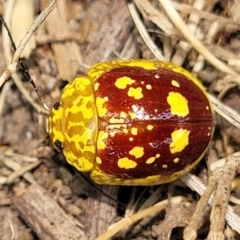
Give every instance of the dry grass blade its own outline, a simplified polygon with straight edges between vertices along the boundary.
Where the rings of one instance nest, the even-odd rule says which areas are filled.
[[[19,165],[13,169],[16,170],[10,175],[8,177],[4,183],[4,184],[8,184],[13,182],[15,178],[22,176],[29,182],[33,184],[36,183],[33,179],[33,178],[28,175],[30,174],[24,174],[27,172],[35,168],[41,164],[41,161],[39,160],[36,161],[23,167],[19,167],[21,166]],[[16,165],[16,163],[8,159],[9,160],[4,161],[6,165],[11,167],[15,165],[14,164]]]
[[[170,1],[173,7],[177,10],[181,11],[182,13],[186,13],[188,14],[193,13],[198,15],[202,18],[215,22],[216,22],[227,27],[230,27],[238,29],[240,28],[240,24],[236,23],[234,20],[226,18],[221,17],[215,14],[207,13],[209,12],[199,10],[194,7],[183,3],[179,3],[174,1]]]
[[[168,206],[169,202],[169,200],[165,200],[158,203],[153,206],[139,212],[131,216],[129,216],[121,220],[108,228],[110,229],[96,239],[97,240],[106,240],[113,236],[118,232],[126,227],[128,227],[133,224],[145,217],[155,213],[163,210]],[[183,197],[181,196],[177,196],[170,199],[171,203],[178,203],[187,200]]]
[[[4,107],[5,97],[10,88],[11,84],[12,83],[8,82],[3,86],[0,96],[0,117]]]
[[[157,59],[162,60],[164,60],[164,58],[162,53],[155,43],[154,43],[152,39],[148,33],[145,26],[144,25],[142,21],[141,21],[139,16],[133,3],[128,3],[128,7],[133,20],[141,36],[148,47]]]
[[[22,176],[26,181],[32,184],[36,183],[33,176],[30,172],[31,170],[35,168],[41,164],[41,161],[35,158],[31,158],[27,156],[21,155],[3,153],[2,154],[0,150],[0,159],[3,164],[8,168],[14,171],[10,174],[1,178],[0,184],[7,184],[11,183],[17,178]],[[20,162],[27,162],[29,163],[25,166],[21,166]]]
[[[192,48],[191,44],[183,40],[181,40],[178,44],[176,48],[176,51],[173,56],[171,61],[181,66],[182,66],[187,57],[189,53],[189,52]],[[190,32],[194,35],[196,35],[196,33],[199,27],[198,26],[200,22],[200,16],[196,14],[192,13],[191,13],[187,21],[186,26],[189,31]],[[196,8],[200,10],[204,8],[204,1],[200,1],[195,1],[193,5]]]
[[[11,16],[11,23],[9,26],[12,36],[17,46],[20,42],[26,33],[26,30],[29,29],[34,21],[34,0],[26,0],[24,1],[15,1],[14,7]],[[26,46],[25,46],[24,50],[21,54],[21,58],[25,58],[27,59],[29,58],[32,51],[36,46],[35,38],[33,35],[30,40]]]
[[[27,33],[21,41],[13,57],[12,62],[18,62],[22,52],[34,33],[36,32],[38,28],[45,20],[51,12],[53,10],[56,0],[52,0],[48,7],[43,11],[41,13],[35,21]]]
[[[177,28],[182,34],[184,37],[195,50],[200,54],[212,65],[216,68],[223,72],[228,73],[235,75],[237,79],[234,80],[236,81],[240,79],[240,78],[236,72],[231,69],[227,67],[228,66],[214,56],[194,35],[190,32],[181,18],[175,9],[174,9],[169,0],[159,0],[159,2],[165,11],[168,15],[168,16]]]
[[[227,120],[233,125],[239,129],[240,129],[240,117],[238,113],[227,106],[223,104],[213,96],[209,94],[209,97],[212,103],[213,108],[215,112],[216,112],[223,117],[223,118]]]
[[[155,9],[155,8],[149,1],[145,0],[134,0],[135,4],[137,5],[138,9],[146,18],[150,20],[154,23],[161,29],[162,29],[165,34],[172,37],[176,36],[178,33],[169,20],[161,13]]]
[[[8,66],[5,71],[0,78],[0,88],[2,85],[7,79],[6,77],[10,77],[14,72],[16,72],[19,59],[23,50],[28,43],[32,36],[37,30],[39,26],[43,23],[46,18],[50,13],[52,11],[56,0],[52,0],[51,4],[46,9],[46,10],[41,13],[22,40],[21,41],[16,51],[15,52],[11,62]]]

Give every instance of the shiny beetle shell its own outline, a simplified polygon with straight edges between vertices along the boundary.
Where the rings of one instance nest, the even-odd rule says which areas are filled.
[[[80,171],[91,172],[91,179],[100,184],[127,185],[154,185],[173,181],[192,169],[202,158],[210,142],[213,129],[213,115],[210,103],[204,89],[198,80],[184,69],[171,63],[154,60],[122,60],[96,64],[89,69],[87,76],[79,77],[65,87],[60,102],[53,107],[48,120],[48,131],[55,147],[62,150],[68,163],[72,165]]]

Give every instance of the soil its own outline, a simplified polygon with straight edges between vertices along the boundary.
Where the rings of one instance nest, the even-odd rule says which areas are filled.
[[[113,239],[183,239],[183,228],[188,225],[200,196],[179,180],[172,183],[151,187],[134,187],[100,186],[92,182],[88,173],[80,173],[66,162],[61,152],[54,150],[46,128],[47,115],[36,109],[17,86],[13,76],[0,90],[0,239],[59,239],[95,239],[106,231],[111,225],[129,214],[139,211],[144,206],[151,206],[157,202],[180,195],[187,199],[175,205],[170,205],[163,211],[146,218],[130,228],[125,228]],[[86,74],[88,68],[96,63],[114,59],[155,58],[136,28],[127,6],[127,1],[107,1],[88,0],[82,1],[58,0],[55,8],[35,35],[35,45],[29,56],[21,56],[45,103],[50,107],[61,98],[61,93],[65,85],[70,82],[77,76]],[[153,9],[143,7],[146,1],[137,4],[141,19],[156,46],[163,52],[166,59],[182,66],[196,75],[202,82],[208,92],[219,97],[227,105],[239,112],[240,93],[238,87],[219,84],[219,79],[223,79],[226,73],[222,72],[200,57],[199,53],[187,43],[165,14],[162,15],[162,29],[158,28],[156,12],[163,13],[158,1],[153,0],[149,3]],[[192,7],[194,1],[180,1],[175,6],[186,23],[192,21],[193,26],[197,22],[195,35],[215,56],[228,64],[233,69],[238,71],[240,47],[239,17],[233,10],[233,1],[216,1],[209,1],[200,14],[201,18],[197,21],[192,15],[198,16]],[[209,177],[209,164],[239,150],[239,129],[215,114],[215,131],[208,151],[201,162],[192,172],[206,185]],[[19,70],[17,74],[21,79],[23,86],[37,105],[43,109],[40,99],[30,83]],[[201,222],[198,239],[206,239],[210,228],[210,207],[208,207]],[[4,72],[8,62],[2,43],[7,40],[0,34],[0,73]],[[49,0],[34,1],[34,13],[35,17],[48,5]],[[240,234],[232,230],[226,224],[224,236],[233,239],[240,239]],[[239,192],[239,178],[234,179],[236,185],[232,192],[237,199]],[[219,24],[213,35],[209,35],[214,23]],[[2,6],[2,14],[6,14],[10,10]],[[202,63],[202,67],[196,66],[197,61]],[[21,28],[24,23],[18,23],[17,27]],[[168,25],[165,20],[169,23],[170,28],[166,29]],[[213,16],[218,16],[217,21]],[[187,2],[192,4],[185,6]]]

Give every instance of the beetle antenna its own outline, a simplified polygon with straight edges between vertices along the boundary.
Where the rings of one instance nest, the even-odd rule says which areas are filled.
[[[49,111],[49,109],[47,105],[44,101],[43,98],[40,93],[37,86],[36,85],[34,81],[31,77],[27,69],[27,68],[23,62],[21,58],[20,57],[18,61],[19,63],[20,69],[22,72],[25,78],[30,82],[38,96],[45,110]],[[1,14],[0,15],[0,19],[2,23],[8,34],[8,36],[11,42],[12,48],[14,52],[17,50],[16,46],[11,33],[6,22]]]

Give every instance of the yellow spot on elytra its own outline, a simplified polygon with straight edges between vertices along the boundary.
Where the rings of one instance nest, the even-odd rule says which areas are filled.
[[[173,162],[176,163],[178,163],[180,159],[178,158],[174,158]]]
[[[134,147],[133,149],[129,151],[129,154],[134,156],[135,158],[139,158],[143,156],[144,154],[144,148],[142,147]]]
[[[120,112],[120,117],[126,119],[127,115],[125,112]]]
[[[157,79],[161,78],[160,77],[160,75],[159,74],[155,74],[154,78],[155,77]]]
[[[155,157],[151,157],[146,160],[146,164],[150,164],[154,162],[156,159]]]
[[[102,162],[101,158],[97,157],[96,156],[96,160],[97,164],[101,164]]]
[[[170,92],[167,98],[167,101],[171,108],[171,112],[173,115],[177,115],[183,117],[188,115],[189,113],[188,101],[187,100],[182,94],[175,92]]]
[[[102,150],[105,149],[106,146],[105,141],[107,137],[108,136],[106,132],[102,131],[99,131],[97,143],[97,148],[98,150]]]
[[[207,135],[209,137],[211,134],[209,131]]]
[[[122,131],[126,134],[128,133],[128,129],[124,128]]]
[[[128,86],[126,85],[130,85],[136,82],[135,81],[135,80],[132,79],[128,77],[120,77],[122,78],[118,78],[115,83],[115,86],[120,89],[124,89]]]
[[[118,123],[124,123],[124,119],[122,118],[111,117],[109,120],[110,123],[115,123],[113,124]]]
[[[162,167],[162,168],[166,168],[164,169],[168,168],[168,165],[167,164],[163,164]]]
[[[138,129],[134,127],[131,129],[131,133],[134,135],[137,135],[138,133]]]
[[[160,158],[160,154],[156,154],[156,156],[155,157],[151,157],[147,159],[146,164],[150,164],[154,162],[156,159],[156,158]]]
[[[182,75],[184,75],[186,77],[195,84],[202,90],[205,95],[206,95],[205,90],[203,86],[197,78],[195,78],[192,74],[180,67],[176,65],[172,64],[171,63],[170,67],[172,71],[179,73]]]
[[[135,119],[139,116],[134,112],[130,112],[129,114],[131,119]]]
[[[122,158],[121,157],[118,161],[118,163],[117,163],[119,168],[130,169],[132,169],[136,167],[137,165],[138,164],[134,161],[126,157]]]
[[[146,89],[151,90],[152,88],[153,87],[149,84],[147,84],[146,87]]]
[[[153,129],[153,125],[147,125],[147,130],[149,130],[149,131]]]
[[[107,111],[107,108],[103,105],[108,101],[108,97],[100,98],[102,97],[97,97],[96,100],[96,106],[98,110],[98,113],[100,117],[104,117],[106,115]]]
[[[136,88],[130,87],[127,94],[128,94],[129,97],[132,97],[136,99],[140,99],[143,98],[142,89],[141,87]]]
[[[181,152],[189,143],[189,137],[190,131],[185,129],[181,129],[183,128],[179,129],[178,129],[173,132],[172,133],[171,135],[172,141],[170,145],[170,152],[173,154],[179,152]]]
[[[133,137],[129,137],[129,141],[133,141]]]
[[[209,110],[209,106],[206,106],[206,110]]]
[[[97,81],[94,85],[94,90],[97,91],[99,89],[100,83],[98,82]]]
[[[176,87],[180,87],[180,85],[176,80],[172,80],[171,83],[172,85]]]

